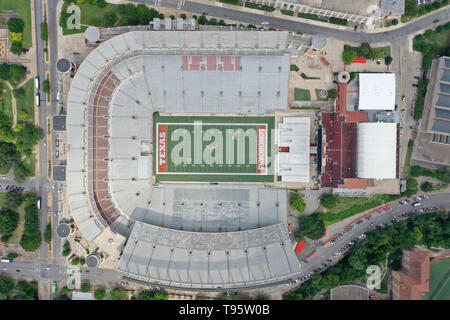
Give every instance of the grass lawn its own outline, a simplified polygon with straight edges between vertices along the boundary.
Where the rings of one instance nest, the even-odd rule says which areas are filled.
[[[219,0],[219,2],[220,2],[233,5],[241,5],[240,0]]]
[[[403,170],[404,173],[409,173],[410,169],[410,160],[413,149],[414,142],[411,138],[408,143],[407,151],[406,153],[404,165]]]
[[[104,8],[100,8],[95,4],[93,5],[85,2],[80,4],[76,5],[80,7],[81,13],[81,19],[80,23],[84,26],[77,30],[76,29],[70,30],[66,29],[64,25],[63,30],[63,34],[65,35],[79,33],[84,32],[87,26],[91,26],[104,27],[105,23],[104,15],[109,12],[116,13],[119,21],[120,15],[118,14],[117,9],[118,5],[110,4],[108,3]],[[70,4],[65,1],[61,12],[66,12],[67,8]]]
[[[13,121],[13,117],[12,98],[12,93],[11,91],[5,82],[1,82],[3,83],[3,93],[1,98],[0,99],[0,111],[1,111],[8,116],[11,120],[12,123]]]
[[[0,11],[7,10],[11,10],[15,12],[20,14],[21,18],[23,19],[25,23],[23,37],[23,47],[31,48],[32,44],[31,23],[31,9],[30,5],[31,1],[29,0],[0,0]]]
[[[261,10],[269,12],[273,12],[275,9],[276,8],[267,5],[263,5],[249,2],[245,2],[245,7]]]
[[[311,101],[311,98],[309,90],[303,89],[295,88],[294,95],[294,100],[297,101]]]
[[[450,30],[444,30],[440,32],[434,32],[428,37],[424,37],[426,36],[419,37],[419,41],[417,37],[414,37],[413,42],[413,47],[416,47],[417,44],[422,43],[424,47],[429,47],[433,49],[432,51],[440,54],[441,53],[445,51],[449,45],[450,41]]]
[[[387,56],[391,56],[391,47],[389,46],[384,47],[372,48],[372,50],[376,52],[376,57],[380,59],[382,59],[386,57]]]
[[[429,285],[430,291],[423,294],[423,300],[450,300],[450,257],[445,259],[434,262],[430,265],[430,280]]]
[[[335,207],[331,209],[327,209],[321,206],[318,208],[317,212],[323,213],[325,225],[327,226],[372,208],[374,208],[392,200],[389,195],[375,195],[370,198],[360,197],[337,197],[337,203]]]
[[[31,79],[22,86],[25,90],[25,94],[22,98],[16,99],[17,112],[23,111],[27,113],[27,118],[23,119],[24,120],[30,122],[34,124],[34,109],[35,105],[34,90],[34,79]]]
[[[284,15],[286,15],[293,16],[294,12],[290,10],[286,10],[282,9],[279,11]]]

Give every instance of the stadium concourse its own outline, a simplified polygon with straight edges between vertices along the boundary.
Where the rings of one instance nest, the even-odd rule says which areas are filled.
[[[290,57],[286,53],[288,32],[228,31],[133,31],[118,35],[102,43],[84,59],[73,78],[68,99],[67,127],[68,135],[67,186],[69,210],[80,231],[87,240],[98,246],[97,251],[117,260],[116,267],[129,279],[180,288],[219,290],[270,285],[293,279],[300,273],[300,267],[288,236],[287,223],[287,194],[285,189],[253,184],[158,183],[154,166],[154,112],[169,115],[235,116],[260,115],[286,110],[290,63]]]

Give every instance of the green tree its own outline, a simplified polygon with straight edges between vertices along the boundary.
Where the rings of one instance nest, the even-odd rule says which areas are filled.
[[[9,80],[10,74],[10,65],[6,63],[2,63],[1,65],[0,63],[0,79],[7,80]]]
[[[332,90],[331,88],[328,92],[328,98],[331,99],[336,99],[337,97],[337,91],[334,87]]]
[[[0,211],[0,234],[12,234],[17,227],[19,219],[19,217],[18,213],[9,209],[4,209]]]
[[[13,41],[11,44],[10,51],[15,54],[17,55],[21,55],[22,53],[22,43],[17,41]]]
[[[296,210],[301,213],[305,210],[306,205],[303,199],[300,194],[292,192],[290,195],[290,205],[292,209]]]
[[[6,142],[0,141],[0,170],[3,172],[8,172],[13,165],[19,161],[20,161],[20,154],[17,152],[16,147],[13,143]],[[7,126],[4,129],[0,123],[0,139],[4,137],[3,130],[9,128],[10,131],[10,126]],[[0,122],[2,117],[0,115]],[[10,134],[13,134],[12,130]]]
[[[421,183],[420,187],[422,191],[426,192],[430,192],[433,191],[433,184],[429,183],[431,182],[426,181],[426,182]]]
[[[40,139],[41,140],[44,136],[42,130],[36,127],[30,123],[26,122],[23,127],[16,135],[17,136],[16,143],[17,150],[21,153],[25,155],[31,155],[34,147]]]
[[[203,25],[207,24],[208,20],[207,19],[204,15],[201,15],[198,19],[198,23],[199,25]]]
[[[391,64],[393,60],[391,56],[386,56],[385,59],[385,63],[386,65],[390,65]]]
[[[128,293],[122,288],[116,288],[110,291],[109,292],[109,300],[128,300]]]
[[[104,0],[96,0],[96,5],[100,8],[105,8],[107,5],[106,1]]]
[[[35,193],[30,193],[25,200],[25,217],[24,230],[20,242],[22,248],[27,251],[35,251],[40,247],[41,243],[41,237],[39,229],[38,213],[37,206],[37,197]]]
[[[372,50],[369,44],[367,43],[362,43],[360,47],[358,49],[358,56],[362,57],[366,57],[366,58],[370,57],[371,52]]]
[[[335,196],[331,194],[325,194],[321,196],[320,201],[321,205],[324,207],[328,209],[331,209],[335,207],[337,203],[338,198]]]
[[[356,51],[352,50],[344,50],[342,54],[343,62],[348,65],[352,63],[353,59],[356,58],[357,54]]]
[[[181,18],[184,20],[188,19],[187,18],[186,13],[185,15],[184,13],[180,15],[180,19]]]
[[[112,27],[116,24],[117,20],[117,16],[116,13],[112,12],[106,12],[104,15],[105,26],[108,27]]]
[[[95,289],[94,296],[96,300],[103,300],[104,300],[104,299],[106,295],[106,293],[105,289],[97,289],[96,291]]]
[[[406,187],[407,191],[414,192],[418,191],[418,183],[415,179],[411,178],[408,178],[406,182]]]
[[[24,87],[23,86],[16,89],[13,89],[13,92],[15,99],[24,97],[26,92],[25,91]]]
[[[24,80],[26,76],[26,72],[27,70],[25,66],[13,64],[11,66],[10,64],[9,77],[9,81],[13,83],[19,83],[23,80]]]
[[[326,228],[325,229],[325,224],[323,218],[323,216],[319,213],[313,213],[312,215],[300,218],[299,221],[299,231],[302,236],[306,236],[312,239],[317,239],[321,237],[324,233]]]
[[[81,291],[85,293],[89,291],[90,291],[91,287],[90,284],[86,283],[83,283],[81,286]]]
[[[168,294],[165,292],[152,292],[144,291],[139,294],[138,300],[167,300],[168,298]]]
[[[397,19],[393,19],[391,23],[393,24],[391,25],[397,25],[398,24],[398,20]]]
[[[10,19],[9,19],[7,24],[8,26],[9,31],[17,33],[23,33],[24,29],[24,22],[22,19],[16,18],[12,18]]]
[[[24,199],[23,198],[22,194],[20,192],[13,190],[15,191],[10,191],[6,193],[5,197],[5,201],[4,208],[15,209],[16,209],[22,204]]]
[[[173,20],[177,19],[176,18],[174,15],[170,15],[170,19]]]
[[[8,252],[7,258],[10,259],[14,259],[18,257],[18,254],[14,252],[10,252],[9,254]]]
[[[72,259],[71,264],[72,265],[78,265],[80,260],[78,259],[80,258],[76,257]]]

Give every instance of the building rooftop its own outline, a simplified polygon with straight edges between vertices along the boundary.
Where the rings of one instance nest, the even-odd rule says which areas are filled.
[[[395,106],[395,88],[396,86],[394,73],[359,73],[359,110],[394,110]]]

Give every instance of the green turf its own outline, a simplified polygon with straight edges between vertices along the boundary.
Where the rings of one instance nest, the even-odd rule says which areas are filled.
[[[25,21],[23,36],[23,47],[27,48],[31,48],[32,44],[31,23],[31,9],[30,5],[31,1],[29,0],[0,0],[0,12],[7,10],[11,10],[15,12],[20,14],[21,18]]]
[[[429,292],[423,294],[423,300],[450,300],[450,258],[445,259],[441,260],[431,263],[430,268],[430,273]]]
[[[34,124],[34,109],[35,105],[34,84],[34,79],[30,79],[30,80],[26,82],[23,86],[25,90],[25,94],[23,97],[16,99],[16,102],[17,112],[23,111],[27,113],[27,117],[25,119],[21,119],[29,122]]]
[[[294,93],[294,100],[297,101],[310,101],[311,99],[310,93],[309,90],[303,89],[295,88]]]
[[[12,124],[13,120],[13,116],[12,99],[12,93],[7,84],[7,83],[2,81],[1,83],[2,83],[3,92],[0,98],[0,111],[7,115],[8,117],[11,121]]]
[[[234,141],[234,160],[228,164],[226,160],[226,149],[223,153],[223,157],[219,160],[221,164],[214,163],[209,164],[204,160],[201,164],[187,163],[175,164],[172,157],[172,150],[180,143],[181,139],[174,141],[170,138],[167,142],[167,173],[156,173],[157,152],[158,144],[156,139],[154,143],[154,172],[157,181],[198,181],[223,182],[227,181],[231,182],[273,182],[274,177],[270,167],[268,167],[268,175],[257,174],[257,165],[249,163],[249,148],[246,142],[245,147],[245,160],[243,164],[238,164],[237,149],[237,143]],[[154,137],[158,137],[157,128],[157,123],[168,123],[167,132],[168,137],[172,137],[176,130],[180,131],[189,132],[191,137],[193,137],[194,127],[193,125],[194,121],[203,121],[202,131],[205,132],[209,129],[217,129],[222,136],[224,145],[226,145],[225,130],[230,129],[242,129],[243,131],[256,129],[257,124],[265,124],[267,128],[268,157],[270,157],[271,143],[271,131],[274,127],[274,117],[227,117],[183,116],[160,116],[157,112],[154,115]],[[214,139],[206,141],[202,141],[201,149],[205,155],[208,144],[214,144]],[[191,157],[194,158],[194,143],[191,141]],[[210,155],[215,156],[217,151],[213,151]]]

